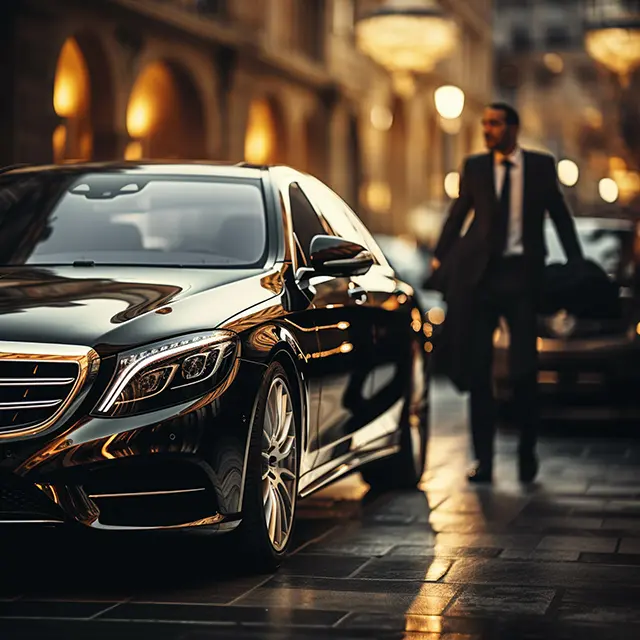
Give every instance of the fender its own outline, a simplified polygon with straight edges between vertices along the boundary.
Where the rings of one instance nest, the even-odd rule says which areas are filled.
[[[285,368],[297,390],[297,404],[301,420],[301,454],[306,450],[309,439],[309,427],[310,423],[309,406],[309,383],[304,371],[308,356],[304,354],[301,346],[292,332],[285,327],[277,324],[269,324],[258,327],[247,335],[242,337],[243,344],[248,345],[246,355],[255,357],[242,359],[264,366],[265,371],[272,362],[279,361]],[[242,511],[250,445],[257,408],[257,396],[252,407],[243,464],[241,491],[239,502],[239,511]]]

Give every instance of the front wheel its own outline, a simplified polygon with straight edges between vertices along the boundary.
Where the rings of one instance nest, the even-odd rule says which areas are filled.
[[[286,555],[291,540],[295,519],[298,484],[299,451],[298,444],[298,419],[295,408],[292,386],[282,365],[276,362],[271,364],[264,377],[257,397],[251,429],[243,505],[243,519],[238,531],[240,552],[250,563],[251,569],[259,572],[275,570]]]

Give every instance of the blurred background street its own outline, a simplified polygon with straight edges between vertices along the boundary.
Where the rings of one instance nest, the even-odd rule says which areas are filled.
[[[399,235],[429,247],[436,240],[446,207],[457,194],[459,168],[464,155],[484,151],[480,118],[485,103],[505,98],[522,112],[522,146],[552,152],[559,162],[559,176],[578,215],[638,215],[640,131],[638,3],[634,0],[589,0],[518,2],[511,0],[232,0],[97,0],[88,4],[71,0],[6,0],[3,4],[0,75],[4,89],[0,105],[0,164],[148,158],[203,159],[260,163],[281,162],[316,175],[344,197],[375,234]]]

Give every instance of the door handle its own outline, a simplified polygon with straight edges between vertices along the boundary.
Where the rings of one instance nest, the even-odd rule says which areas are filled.
[[[368,297],[367,293],[365,289],[361,287],[356,287],[348,289],[348,294],[351,298],[355,300],[356,304],[363,304],[367,301]]]

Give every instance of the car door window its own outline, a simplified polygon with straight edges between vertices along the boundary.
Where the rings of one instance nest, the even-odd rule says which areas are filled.
[[[298,260],[299,266],[310,264],[310,247],[312,239],[317,235],[326,235],[327,231],[323,225],[315,210],[297,183],[292,183],[289,187],[289,195],[294,236],[294,240],[296,244],[296,253]]]
[[[345,239],[359,244],[369,249],[377,263],[388,266],[387,262],[382,252],[373,238],[356,215],[338,195],[317,179],[309,178],[304,185],[314,203],[318,206],[323,217],[335,234]]]

